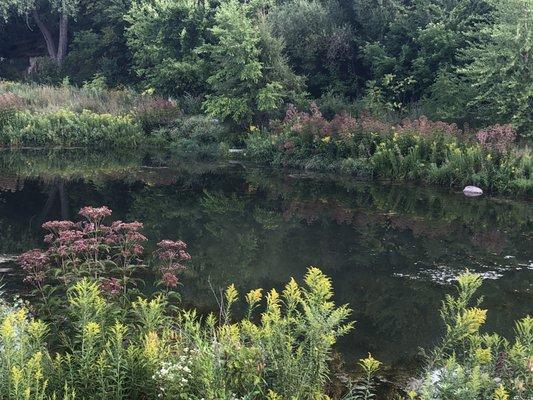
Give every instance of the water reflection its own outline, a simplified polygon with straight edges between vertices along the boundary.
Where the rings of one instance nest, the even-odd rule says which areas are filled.
[[[155,242],[163,238],[181,238],[189,243],[194,262],[184,281],[183,296],[185,303],[207,310],[217,306],[211,290],[234,282],[242,291],[257,287],[280,287],[292,276],[301,277],[309,265],[319,266],[333,278],[337,302],[351,304],[356,322],[356,330],[340,344],[339,348],[354,359],[369,351],[382,360],[395,364],[411,360],[420,346],[429,346],[441,330],[436,310],[452,276],[466,267],[483,273],[489,278],[484,285],[485,304],[490,310],[488,327],[508,334],[513,320],[531,311],[533,305],[532,284],[533,240],[531,203],[485,198],[467,198],[460,194],[401,185],[387,185],[329,176],[286,172],[275,173],[241,163],[203,164],[182,164],[171,156],[154,152],[95,154],[80,150],[0,152],[0,252],[9,255],[40,245],[40,225],[43,220],[66,218],[84,205],[109,205],[117,219],[144,221],[147,235]],[[14,276],[6,276],[11,289],[18,290]]]

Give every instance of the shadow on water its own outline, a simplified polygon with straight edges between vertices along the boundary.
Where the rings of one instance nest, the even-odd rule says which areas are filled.
[[[0,151],[0,250],[6,260],[22,251],[41,245],[41,223],[46,220],[72,217],[84,205],[106,205],[114,210],[114,219],[143,221],[152,245],[163,238],[180,238],[189,243],[193,259],[182,289],[184,303],[205,310],[215,309],[216,303],[211,288],[220,288],[234,282],[241,291],[257,287],[281,287],[291,276],[301,277],[309,265],[319,266],[332,277],[338,303],[350,303],[357,328],[337,346],[349,363],[368,352],[393,366],[405,366],[415,359],[419,346],[428,348],[441,333],[438,310],[443,294],[449,291],[453,276],[466,268],[482,272],[487,279],[483,287],[484,306],[490,309],[487,327],[509,335],[514,319],[531,312],[533,304],[533,262],[532,203],[486,198],[465,198],[462,194],[404,185],[389,185],[324,175],[267,171],[261,168],[231,162],[218,164],[182,163],[169,155],[155,152],[129,153],[91,153],[84,150],[58,151]],[[22,290],[17,277],[4,271],[4,280],[11,291]]]

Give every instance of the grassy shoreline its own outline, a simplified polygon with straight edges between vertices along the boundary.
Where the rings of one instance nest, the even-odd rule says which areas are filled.
[[[307,113],[290,106],[283,121],[271,121],[268,127],[260,129],[252,125],[247,131],[238,135],[231,134],[231,128],[213,118],[202,115],[184,115],[179,104],[171,100],[125,91],[90,88],[56,87],[5,82],[0,82],[0,147],[57,147],[132,148],[142,146],[166,147],[174,150],[181,158],[212,159],[229,157],[229,143],[245,145],[245,156],[248,160],[269,165],[275,168],[285,167],[345,174],[365,178],[428,184],[460,190],[467,185],[476,185],[488,193],[516,197],[533,197],[533,156],[528,144],[515,144],[516,134],[510,126],[495,125],[475,132],[459,129],[456,125],[438,121],[430,121],[424,117],[392,124],[364,115],[355,118],[345,113],[336,114],[331,120],[325,118],[313,103]]]

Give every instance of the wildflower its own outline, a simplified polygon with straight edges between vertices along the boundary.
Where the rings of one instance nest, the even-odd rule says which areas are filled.
[[[24,253],[19,256],[17,261],[25,273],[24,281],[33,284],[39,285],[43,283],[50,267],[50,259],[47,253],[39,249],[35,249]]]
[[[359,360],[359,364],[367,374],[373,374],[379,370],[381,364],[382,363],[377,360],[369,353],[367,358]]]
[[[84,335],[91,336],[95,336],[99,334],[101,330],[100,326],[98,323],[94,322],[89,322],[84,326],[83,331]]]
[[[500,152],[506,152],[509,148],[516,138],[516,133],[511,125],[503,125],[495,124],[497,125],[490,126],[484,129],[477,132],[476,137],[477,141],[486,149],[494,149]]]
[[[490,349],[478,348],[475,351],[475,357],[477,361],[481,364],[487,364],[491,362],[492,357]]]
[[[98,207],[93,207],[87,206],[82,208],[79,212],[79,214],[83,216],[89,220],[100,221],[104,218],[111,215],[112,211],[107,207],[106,206]]]
[[[115,295],[121,292],[124,288],[120,281],[116,278],[112,277],[113,278],[106,279],[100,284],[100,288],[101,290],[109,295]]]
[[[177,276],[171,273],[171,272],[167,272],[163,274],[162,279],[164,285],[170,288],[176,288],[179,282]]]
[[[56,221],[49,221],[42,224],[42,228],[50,231],[55,232],[63,231],[73,229],[75,225],[74,222],[64,220],[60,221],[54,220]]]
[[[259,289],[255,289],[251,290],[246,295],[246,300],[250,306],[252,306],[261,300],[262,296],[262,290],[260,287]]]
[[[465,335],[473,334],[477,332],[486,319],[486,311],[478,308],[474,307],[473,308],[467,309],[464,313],[457,316],[457,326],[463,331]]]
[[[493,399],[496,400],[507,400],[509,399],[509,395],[508,393],[502,384],[500,384],[496,389],[494,392]]]

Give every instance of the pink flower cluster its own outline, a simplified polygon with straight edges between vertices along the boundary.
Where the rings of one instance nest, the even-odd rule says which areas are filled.
[[[422,116],[414,120],[404,119],[396,129],[400,134],[405,133],[418,133],[424,136],[428,136],[439,133],[459,137],[462,133],[455,123],[450,124],[442,121],[431,121],[426,116]]]
[[[21,254],[18,258],[18,262],[25,274],[24,281],[33,284],[40,286],[44,281],[50,268],[50,258],[47,253],[39,249],[34,249]]]
[[[85,206],[87,207],[83,207],[79,212],[79,215],[83,216],[89,220],[91,221],[95,221],[99,222],[100,221],[104,218],[111,215],[113,213],[112,212],[109,208],[105,206],[99,207],[95,207]]]
[[[106,278],[101,282],[100,287],[101,291],[109,295],[113,296],[118,294],[122,292],[124,288],[122,284],[119,279],[113,277],[111,278]]]
[[[282,127],[287,127],[294,132],[308,134],[319,138],[327,136],[337,137],[336,136],[344,137],[355,133],[358,131],[381,134],[382,135],[390,134],[394,131],[401,133],[417,133],[426,136],[440,133],[453,136],[460,136],[463,132],[456,125],[440,121],[431,121],[425,115],[413,120],[409,119],[404,120],[397,126],[376,119],[364,113],[357,119],[344,112],[335,115],[331,121],[327,121],[323,116],[316,104],[313,101],[310,105],[310,112],[299,111],[295,106],[289,105],[284,119],[282,122]]]
[[[182,240],[175,241],[167,240],[162,240],[157,245],[158,248],[156,252],[157,256],[162,263],[160,269],[162,276],[162,283],[169,288],[175,288],[178,283],[177,272],[186,268],[186,267],[183,263],[191,259],[190,254],[186,251],[187,246]]]
[[[103,219],[111,215],[112,211],[107,207],[83,207],[78,213],[87,220],[76,223],[69,221],[47,221],[41,226],[48,231],[43,240],[50,246],[46,251],[35,249],[21,255],[18,261],[26,276],[24,280],[40,288],[47,277],[57,276],[61,282],[76,280],[83,276],[90,276],[99,281],[101,290],[110,295],[115,295],[126,289],[127,283],[131,281],[131,276],[135,269],[142,265],[141,255],[144,251],[143,243],[148,240],[141,232],[143,224],[136,221],[132,222],[114,221],[109,225],[102,223]],[[186,268],[184,262],[191,258],[183,241],[163,240],[157,244],[156,255],[161,265],[159,269],[164,284],[168,287],[175,288],[178,284],[177,272]],[[54,274],[49,273],[53,268]]]
[[[501,125],[497,124],[488,127],[484,129],[477,132],[476,137],[477,141],[486,149],[492,149],[496,150],[500,152],[506,152],[515,140],[516,138],[516,133],[511,125]]]
[[[327,121],[322,114],[315,102],[310,102],[309,113],[300,111],[293,105],[289,105],[284,119],[282,123],[285,126],[289,126],[292,132],[309,134],[315,137],[346,135],[357,127],[357,120],[345,112],[336,115],[331,121]]]

